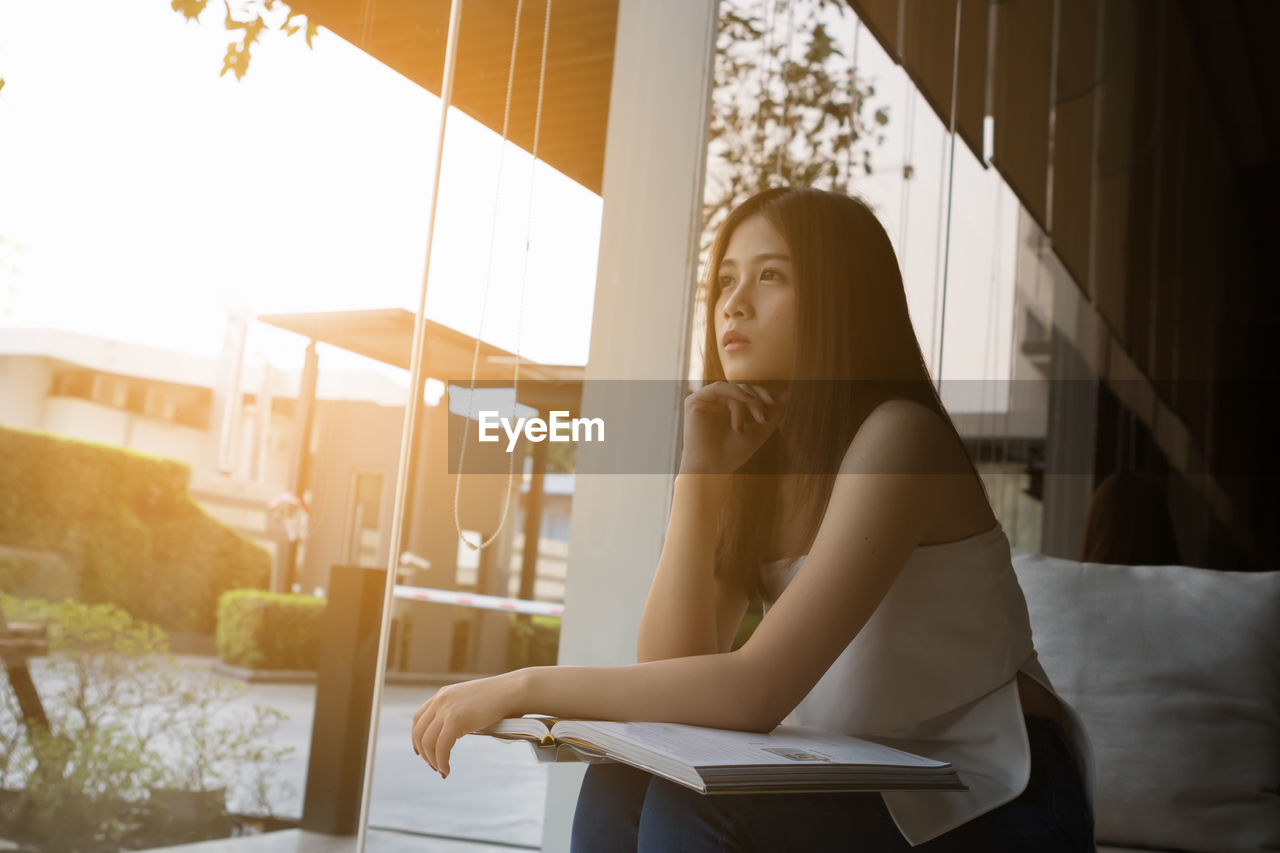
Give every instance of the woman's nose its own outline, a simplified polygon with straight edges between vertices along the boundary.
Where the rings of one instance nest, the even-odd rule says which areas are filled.
[[[733,316],[744,312],[745,305],[749,303],[748,299],[742,295],[745,288],[739,287],[732,292],[725,301],[723,306],[723,310],[726,316]]]

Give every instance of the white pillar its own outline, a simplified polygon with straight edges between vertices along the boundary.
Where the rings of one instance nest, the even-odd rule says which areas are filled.
[[[698,255],[698,240],[712,77],[717,0],[619,0],[603,180],[602,230],[587,379],[681,379],[687,375]],[[634,664],[639,620],[665,535],[673,479],[669,474],[582,475],[575,480],[565,613],[558,656],[561,664]],[[551,765],[542,850],[567,851],[577,793],[585,764]],[[675,470],[682,402],[674,384],[666,426],[641,453],[652,470]],[[593,401],[592,383],[587,382],[583,409],[610,422],[610,413]],[[599,403],[617,407],[617,394]]]

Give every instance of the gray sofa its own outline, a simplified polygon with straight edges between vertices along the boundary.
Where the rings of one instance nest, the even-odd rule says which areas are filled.
[[[1013,563],[1026,597],[1038,655],[1056,688],[1079,711],[1088,728],[1095,759],[1096,837],[1100,853],[1130,850],[1195,851],[1211,852],[1280,850],[1280,572],[1223,572],[1179,566],[1117,566],[1076,562],[1013,549]]]

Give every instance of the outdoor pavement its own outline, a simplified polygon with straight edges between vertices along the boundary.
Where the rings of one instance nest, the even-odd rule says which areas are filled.
[[[375,831],[366,848],[374,853],[398,853],[402,851],[472,851],[484,849],[540,848],[548,766],[537,762],[530,747],[521,743],[506,743],[478,735],[459,739],[451,754],[449,779],[444,780],[411,750],[410,733],[413,712],[435,691],[434,687],[388,685],[384,688],[368,826]],[[315,686],[295,684],[251,684],[238,702],[262,704],[283,711],[289,718],[279,731],[277,743],[296,747],[295,754],[282,765],[273,788],[271,806],[277,817],[301,817],[314,708]],[[178,849],[211,853],[215,851],[322,851],[355,849],[351,838],[334,847],[312,845],[328,836],[308,840],[296,832],[301,841],[291,844],[280,838],[270,847],[241,846],[191,845]],[[497,843],[500,847],[452,843],[448,838]],[[226,843],[243,843],[251,839],[228,839]],[[228,805],[234,812],[241,805],[232,800]]]

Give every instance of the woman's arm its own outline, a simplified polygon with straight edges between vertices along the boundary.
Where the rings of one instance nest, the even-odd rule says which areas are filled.
[[[690,656],[619,666],[547,666],[529,667],[486,678],[441,687],[414,714],[411,738],[414,750],[444,777],[448,775],[450,751],[458,738],[503,719],[533,712],[556,716],[595,719],[662,721],[766,732],[776,725],[765,719],[772,711],[764,688],[741,649],[732,652]]]
[[[688,656],[620,666],[540,666],[517,671],[522,677],[515,684],[521,707],[556,716],[596,719],[664,721],[723,728],[768,732],[777,724],[768,719],[772,710],[755,670],[739,651]]]
[[[951,434],[939,418],[920,404],[898,400],[877,408],[864,422],[846,453],[822,522],[804,566],[779,597],[746,644],[733,652],[697,655],[618,666],[565,666],[528,668],[493,678],[444,687],[415,714],[413,741],[433,767],[446,766],[455,739],[504,717],[532,712],[589,719],[650,720],[769,732],[799,703],[874,612],[908,558],[936,522],[946,490],[934,473],[953,450]]]
[[[748,604],[746,597],[727,580],[714,578],[714,553],[718,512],[727,492],[727,479],[721,476],[681,474],[676,477],[668,531],[641,618],[637,643],[637,660],[643,662],[727,651]]]

